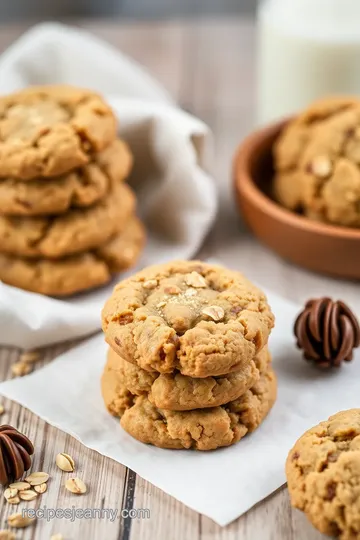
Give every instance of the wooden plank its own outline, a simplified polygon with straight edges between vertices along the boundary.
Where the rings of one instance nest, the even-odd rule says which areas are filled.
[[[0,503],[1,527],[6,527],[6,516],[26,508],[71,509],[74,504],[77,508],[108,508],[121,510],[126,478],[126,471],[125,467],[86,448],[72,437],[49,425],[26,409],[8,400],[4,400],[5,412],[2,418],[2,423],[10,423],[29,436],[33,442],[36,450],[31,471],[41,470],[49,473],[48,491],[30,503],[22,503],[16,507],[5,503],[5,499],[0,496]],[[122,520],[117,520],[113,523],[107,520],[85,519],[78,519],[73,522],[65,519],[53,519],[49,521],[42,519],[37,522],[36,527],[32,527],[25,530],[22,538],[32,540],[48,538],[55,533],[62,533],[65,538],[101,538],[103,534],[108,540],[116,540],[119,536]],[[88,494],[81,496],[77,496],[70,493],[64,487],[65,479],[76,475],[83,479],[88,488]],[[57,452],[66,452],[74,458],[76,465],[75,474],[66,473],[59,470],[54,462]],[[18,351],[2,349],[0,360],[2,378],[9,373],[11,364],[18,358]],[[44,363],[60,353],[64,347],[57,347],[46,351]]]
[[[193,540],[200,540],[201,536],[199,515],[172,497],[166,494],[161,490],[137,476],[135,499],[136,508],[150,508],[150,520],[138,519],[132,523],[131,540],[150,540],[154,539],[169,540],[182,540],[186,539]]]

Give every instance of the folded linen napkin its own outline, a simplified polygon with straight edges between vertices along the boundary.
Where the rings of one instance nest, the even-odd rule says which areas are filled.
[[[177,258],[189,258],[195,254],[215,217],[217,201],[214,183],[206,172],[210,141],[210,132],[205,124],[177,108],[165,90],[134,62],[115,49],[82,30],[51,23],[37,26],[25,34],[0,57],[0,93],[4,94],[29,85],[40,84],[66,83],[93,89],[103,94],[114,109],[120,121],[121,136],[130,143],[137,164],[132,180],[139,202],[139,214],[145,222],[148,232],[148,243],[138,267]],[[28,348],[37,347],[90,334],[100,329],[99,313],[105,300],[109,295],[112,285],[68,300],[58,300],[20,290],[0,283],[0,344]]]

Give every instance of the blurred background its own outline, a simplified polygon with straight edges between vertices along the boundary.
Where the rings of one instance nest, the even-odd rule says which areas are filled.
[[[216,15],[249,14],[255,12],[256,0],[135,0],[50,0],[46,2],[42,0],[6,0],[0,2],[0,22],[19,21],[28,19],[32,20],[76,16],[82,16],[87,17],[91,16],[102,17],[114,16],[136,18],[165,18],[181,16]]]

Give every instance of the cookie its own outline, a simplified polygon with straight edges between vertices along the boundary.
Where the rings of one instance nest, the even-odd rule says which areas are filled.
[[[289,124],[280,136],[274,148],[276,174],[274,184],[275,198],[288,209],[301,212],[311,219],[338,225],[359,228],[360,221],[360,100],[349,98],[335,98],[318,102]]]
[[[38,177],[49,177],[63,174],[74,168],[86,165],[94,153],[101,151],[116,138],[117,122],[111,109],[100,96],[91,91],[63,85],[31,87],[0,99],[0,177],[12,177],[26,180]]]
[[[124,385],[134,395],[147,395],[150,402],[158,408],[181,411],[219,406],[234,400],[243,394],[257,382],[260,377],[260,373],[254,361],[249,362],[242,371],[219,377],[210,377],[201,379],[191,378],[176,372],[169,374],[162,374],[146,371],[133,364],[127,362],[120,357],[110,348],[107,361],[102,378],[102,391],[105,403],[112,414],[119,415],[121,411],[116,410],[116,404],[121,403],[118,395]],[[268,350],[265,346],[258,355],[260,364],[267,369],[270,363],[270,355]]]
[[[110,191],[99,203],[89,208],[72,210],[63,215],[47,217],[10,217],[0,216],[0,252],[23,257],[32,258],[44,257],[52,259],[61,258],[68,255],[89,250],[100,246],[118,232],[124,229],[135,208],[135,197],[131,189],[126,184],[116,184]]]
[[[136,262],[141,252],[145,238],[144,227],[136,217],[132,217],[124,230],[97,250],[72,256],[59,260],[49,260],[43,259],[35,260],[9,256],[0,253],[0,280],[10,285],[34,292],[52,296],[66,296],[102,285],[110,281],[113,274],[131,268]]]
[[[117,140],[101,152],[94,155],[90,163],[61,176],[48,179],[42,178],[25,182],[10,178],[0,180],[0,215],[35,216],[47,214],[58,214],[66,212],[71,208],[81,208],[93,205],[105,196],[109,191],[111,186],[124,180],[129,174],[132,164],[132,156],[128,147],[123,141]]]
[[[96,256],[105,262],[111,273],[119,272],[134,266],[144,246],[146,235],[144,226],[136,216],[131,216],[128,221],[125,228],[122,232],[117,234],[103,245],[96,249],[94,252]]]
[[[121,417],[121,426],[132,436],[139,441],[163,448],[175,449],[190,448],[201,450],[212,450],[217,448],[231,445],[237,442],[248,433],[254,431],[262,422],[272,407],[276,399],[277,384],[274,372],[269,369],[252,388],[248,390],[239,398],[223,406],[187,411],[171,411],[155,407],[144,394],[136,397],[123,386],[118,395],[119,402],[115,406]]]
[[[347,540],[360,538],[360,409],[352,409],[338,413],[311,429],[301,436],[289,453],[286,464],[286,472],[291,502],[293,506],[303,511],[314,526],[322,533],[338,537],[343,540]]]
[[[135,363],[145,370],[171,374],[177,368],[183,375],[194,377],[218,376],[239,370],[253,359],[267,342],[274,319],[264,294],[238,272],[197,261],[177,261],[150,267],[118,284],[104,307],[102,314],[103,329],[108,343],[124,360]]]

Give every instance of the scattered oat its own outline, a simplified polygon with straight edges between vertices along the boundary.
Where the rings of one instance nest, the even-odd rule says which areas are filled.
[[[0,540],[15,540],[15,534],[9,530],[0,530]]]
[[[6,501],[10,504],[19,504],[20,500],[20,499],[19,495],[15,495],[15,497],[12,497]]]
[[[185,291],[184,295],[188,297],[192,297],[197,295],[198,293],[196,289],[191,287]]]
[[[82,494],[86,493],[87,489],[86,485],[85,484],[81,479],[77,478],[71,478],[66,481],[65,484],[66,489],[75,494]]]
[[[203,288],[207,287],[207,285],[206,281],[202,275],[201,275],[197,272],[193,271],[185,277],[185,281],[188,286],[196,288]]]
[[[10,483],[9,488],[13,488],[20,491],[21,489],[21,491],[25,490],[30,489],[31,485],[27,482],[21,481],[18,482]]]
[[[32,367],[31,367],[30,363],[19,361],[12,365],[12,371],[13,375],[17,376],[22,376],[26,375],[32,371]]]
[[[29,476],[25,478],[25,481],[29,483],[32,486],[41,485],[39,484],[45,483],[47,482],[49,478],[49,474],[48,474],[44,472],[34,472],[29,475]]]
[[[18,504],[20,503],[20,499],[18,495],[18,491],[16,488],[12,488],[8,487],[4,492],[4,496],[6,500],[9,504]]]
[[[22,513],[16,513],[11,515],[7,517],[7,522],[10,527],[19,528],[24,528],[29,526],[35,522],[35,518],[31,518],[28,516],[23,516]]]
[[[42,484],[41,484],[34,486],[34,489],[37,493],[42,494],[47,491],[47,485],[48,484],[44,483]]]
[[[33,363],[39,361],[41,358],[41,356],[39,352],[35,351],[27,351],[29,352],[25,352],[20,355],[19,360],[22,362],[29,363]]]
[[[166,302],[162,301],[163,302],[159,302],[157,305],[158,308],[162,308],[162,307],[166,306]]]
[[[7,502],[10,504],[16,505],[20,503],[20,499],[18,495],[15,495],[17,496],[7,499]]]
[[[310,168],[312,173],[316,176],[320,178],[325,178],[329,176],[331,174],[332,170],[332,165],[331,161],[328,157],[324,156],[317,156],[311,163]]]
[[[28,501],[34,500],[38,495],[39,494],[32,490],[25,490],[19,492],[19,496],[21,500]]]
[[[177,286],[170,286],[165,288],[164,290],[165,294],[173,295],[177,295],[181,293],[181,289]]]
[[[157,287],[158,283],[156,279],[152,279],[148,280],[143,283],[143,287],[146,289],[150,289],[149,290]]]
[[[18,491],[16,488],[12,488],[8,487],[10,488],[5,489],[4,494],[4,496],[7,501],[12,498],[16,497],[18,493]]]
[[[64,540],[64,538],[62,534],[54,534],[56,535],[52,535],[50,539],[51,540]]]
[[[75,463],[72,457],[69,455],[65,453],[58,453],[56,457],[56,464],[62,471],[69,472],[73,472],[75,468]]]
[[[223,308],[216,306],[212,305],[214,306],[205,307],[202,311],[203,314],[208,316],[214,320],[216,322],[221,321],[224,317],[225,314]]]

